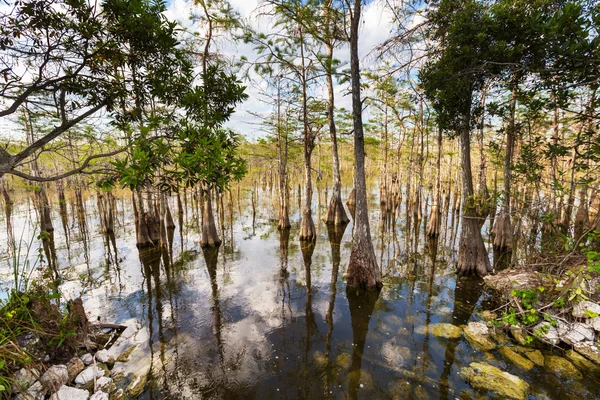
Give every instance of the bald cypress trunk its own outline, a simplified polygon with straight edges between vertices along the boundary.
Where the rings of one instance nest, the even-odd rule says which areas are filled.
[[[350,45],[352,102],[354,135],[355,169],[354,174],[355,198],[356,204],[354,220],[354,234],[347,275],[347,285],[352,286],[358,286],[372,288],[381,288],[382,284],[380,271],[379,271],[370,232],[366,187],[365,168],[364,135],[362,117],[362,105],[360,83],[360,75],[358,49],[358,38],[361,10],[361,0],[354,0],[353,7],[353,14],[351,20]]]
[[[483,276],[492,271],[487,252],[483,241],[474,203],[474,193],[471,164],[470,129],[470,113],[465,116],[463,125],[460,132],[461,154],[462,180],[464,202],[461,217],[461,229],[457,265],[459,275],[476,275]]]

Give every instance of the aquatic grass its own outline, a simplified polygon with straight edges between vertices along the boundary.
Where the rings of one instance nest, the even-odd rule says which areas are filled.
[[[41,253],[41,248],[38,248],[38,254],[32,263],[31,257],[32,251],[36,237],[35,235],[29,235],[29,241],[22,240],[26,231],[25,227],[27,224],[22,229],[18,244],[12,242],[12,254],[9,260],[10,268],[13,273],[13,292],[26,292],[29,286],[33,274],[42,258]],[[32,226],[34,233],[37,229],[37,225],[34,226],[29,219],[29,225]]]

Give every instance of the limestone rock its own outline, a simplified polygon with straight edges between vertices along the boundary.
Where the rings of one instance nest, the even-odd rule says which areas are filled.
[[[496,290],[509,293],[513,290],[523,290],[538,287],[542,279],[539,273],[532,271],[517,270],[511,269],[507,269],[497,273],[496,275],[488,275],[484,277],[484,282],[490,287]]]
[[[126,391],[128,396],[134,398],[139,396],[143,391],[145,387],[147,379],[147,375],[139,375],[141,376],[136,376],[133,380],[128,386]]]
[[[88,367],[84,370],[75,378],[75,382],[77,385],[84,386],[88,384],[94,380],[94,378],[98,378],[104,376],[104,370],[93,365]]]
[[[115,360],[114,355],[110,354],[108,350],[99,350],[95,355],[95,359],[100,363],[110,364],[114,364]]]
[[[489,334],[489,330],[485,323],[479,322],[469,322],[469,324],[465,327],[464,332],[466,337],[470,343],[481,350],[486,351],[492,350],[496,347],[496,343],[491,339]]]
[[[534,363],[528,359],[520,355],[507,347],[502,347],[498,350],[500,354],[511,362],[520,368],[528,371],[534,368]]]
[[[389,364],[392,367],[400,368],[406,366],[408,362],[411,358],[411,350],[407,347],[397,345],[395,339],[392,339],[383,344],[381,349],[381,353],[383,357]]]
[[[551,371],[564,378],[569,379],[582,379],[582,375],[580,371],[570,362],[564,358],[557,356],[553,356],[549,355],[545,357],[545,366],[547,370]]]
[[[125,400],[126,398],[126,396],[124,390],[121,388],[119,389],[111,395],[110,399],[113,400]]]
[[[435,324],[430,326],[430,330],[434,336],[452,339],[456,339],[462,336],[462,329],[459,327],[451,324],[445,323]]]
[[[346,353],[340,353],[336,358],[336,365],[341,368],[345,369],[349,368],[352,362],[352,359],[350,354]]]
[[[587,322],[596,332],[600,332],[600,316],[599,316],[587,320]]]
[[[564,323],[560,323],[558,329],[558,333],[561,340],[568,344],[574,345],[576,343],[587,341],[593,341],[594,337],[594,330],[589,326],[585,324],[581,323],[574,323],[570,324]]]
[[[525,381],[518,377],[486,363],[473,362],[467,367],[462,368],[460,372],[460,376],[468,381],[473,387],[493,392],[505,398],[518,399],[526,399],[529,390],[529,386]]]
[[[38,381],[31,385],[26,392],[18,394],[15,398],[15,400],[43,400],[45,397],[47,391],[39,381]]]
[[[579,353],[595,363],[600,365],[600,352],[597,347],[593,342],[582,342],[574,345],[574,349]]]
[[[574,306],[572,311],[572,315],[577,318],[590,318],[594,316],[593,313],[596,316],[600,315],[600,305],[586,300],[584,300]]]
[[[45,389],[55,391],[59,390],[61,386],[69,382],[69,376],[67,367],[64,365],[54,365],[47,370],[40,378],[40,382]]]
[[[136,349],[137,345],[133,345],[124,351],[117,357],[117,361],[122,362],[128,362],[131,355],[132,352]]]
[[[528,335],[522,328],[514,326],[513,325],[510,329],[511,336],[520,344],[525,345],[529,343],[527,341]]]
[[[88,400],[90,396],[87,390],[66,386],[62,386],[60,390],[52,395],[49,400]]]
[[[476,314],[484,321],[492,321],[497,319],[498,317],[499,316],[495,313],[488,310],[484,310]]]
[[[552,345],[558,344],[560,340],[560,336],[558,330],[548,322],[544,321],[534,327],[534,333],[536,337],[543,341]]]
[[[84,364],[84,365],[88,366],[93,363],[93,357],[91,354],[87,353],[82,356],[81,355],[81,359]]]
[[[75,356],[67,363],[68,376],[69,382],[73,381],[77,376],[82,371],[86,368],[83,362],[79,357]]]
[[[571,349],[570,349],[565,352],[565,356],[581,371],[588,371],[595,374],[600,374],[600,367],[596,365],[583,356],[577,352]]]
[[[106,392],[100,391],[98,391],[91,396],[89,400],[109,400],[109,396]]]
[[[35,383],[39,377],[39,372],[34,369],[30,369],[22,368],[14,374],[12,378],[13,382],[12,387],[14,393],[19,393],[25,391]]]
[[[96,391],[102,391],[110,393],[115,390],[115,385],[112,378],[107,377],[104,376],[99,378],[96,381]]]
[[[536,365],[539,366],[543,366],[544,364],[544,357],[542,353],[538,350],[532,350],[525,353],[525,356],[530,360]]]

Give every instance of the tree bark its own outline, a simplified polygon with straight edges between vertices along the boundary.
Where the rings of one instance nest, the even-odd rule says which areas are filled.
[[[463,207],[461,219],[461,231],[459,243],[457,266],[459,275],[476,275],[483,276],[492,271],[487,252],[483,240],[479,224],[477,219],[475,206],[473,201],[474,197],[474,193],[471,164],[470,131],[470,111],[466,116],[460,133],[463,197],[465,200]]]
[[[360,82],[360,75],[358,49],[358,39],[361,10],[361,0],[354,0],[351,21],[350,44],[351,74],[352,102],[353,118],[355,163],[354,180],[356,205],[354,227],[354,234],[347,275],[347,285],[381,289],[382,285],[381,276],[377,263],[370,231],[366,188],[365,167],[364,137],[362,117],[362,106]]]
[[[341,181],[339,159],[337,144],[337,135],[334,114],[334,92],[331,65],[333,61],[333,46],[327,45],[327,62],[328,67],[326,71],[326,78],[328,93],[327,115],[332,149],[332,159],[333,181],[332,194],[325,220],[325,224],[343,225],[348,223],[349,219],[344,208],[341,197]]]

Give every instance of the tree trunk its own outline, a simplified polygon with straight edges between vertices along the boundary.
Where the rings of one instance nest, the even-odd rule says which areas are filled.
[[[440,232],[441,218],[441,211],[440,207],[441,197],[441,162],[442,144],[443,134],[441,129],[439,129],[438,134],[438,150],[436,164],[437,177],[436,178],[436,191],[433,204],[431,210],[431,216],[427,230],[427,236],[431,238],[435,238],[439,237]]]
[[[495,265],[501,268],[507,267],[511,264],[513,241],[513,228],[511,222],[511,191],[512,169],[512,163],[516,131],[515,126],[516,94],[516,83],[513,83],[510,107],[510,115],[509,124],[506,135],[507,138],[504,171],[504,199],[503,206],[494,223],[494,238],[493,242]]]
[[[356,203],[354,227],[354,234],[347,275],[347,285],[381,289],[382,285],[380,272],[378,268],[370,231],[367,198],[365,171],[364,132],[363,134],[362,108],[358,46],[358,38],[361,10],[361,0],[354,0],[351,22],[350,43],[351,73],[352,101],[353,116],[355,161],[354,182]]]
[[[349,223],[349,218],[346,213],[341,198],[341,180],[339,158],[337,144],[337,136],[334,115],[334,92],[331,65],[333,61],[333,46],[327,46],[327,65],[329,66],[326,72],[326,77],[328,93],[327,115],[332,149],[332,162],[333,182],[332,193],[325,220],[325,224],[343,225]]]
[[[221,245],[221,241],[218,234],[214,218],[213,212],[211,195],[210,190],[203,189],[203,193],[204,207],[202,207],[203,216],[202,220],[202,224],[201,247],[217,247]]]
[[[461,160],[462,174],[463,196],[465,200],[461,220],[461,233],[459,243],[457,266],[459,275],[475,275],[483,276],[487,274],[492,270],[476,216],[476,209],[473,203],[474,193],[471,164],[470,141],[470,129],[469,125],[470,115],[467,115],[463,126],[460,133],[461,147]]]

